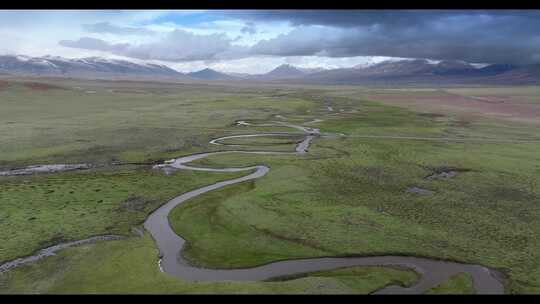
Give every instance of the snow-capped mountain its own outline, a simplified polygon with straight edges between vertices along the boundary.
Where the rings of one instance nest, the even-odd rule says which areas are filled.
[[[465,84],[536,84],[540,83],[539,70],[540,65],[523,66],[519,67],[507,64],[495,64],[483,65],[473,64],[458,60],[448,60],[438,61],[423,59],[407,59],[405,60],[390,60],[362,67],[344,68],[328,70],[310,74],[300,78],[292,77],[282,80],[292,83],[331,84],[373,84],[377,85],[398,84],[454,84],[458,83]]]
[[[255,75],[226,73],[219,72],[208,68],[200,71],[185,74],[160,64],[94,57],[71,59],[55,56],[32,57],[21,55],[0,55],[0,74],[84,78],[105,79],[164,80],[168,81],[187,80],[213,81],[218,80],[226,81],[233,80],[268,82],[277,82],[315,84],[419,84],[428,84],[432,83],[441,84],[459,83],[466,84],[540,84],[540,65],[516,66],[502,63],[494,64],[474,64],[458,60],[446,60],[438,61],[426,59],[393,59],[380,62],[371,61],[364,64],[348,68],[326,69],[311,69],[301,68],[286,64],[277,67],[268,73]]]
[[[166,66],[149,63],[137,63],[124,60],[110,59],[95,57],[76,59],[71,59],[54,56],[32,57],[20,55],[2,55],[0,58],[0,72],[11,74],[32,75],[57,76],[80,77],[98,77],[139,76],[153,76],[183,78],[185,75]]]

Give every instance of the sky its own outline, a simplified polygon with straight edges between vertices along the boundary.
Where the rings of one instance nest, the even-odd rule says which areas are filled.
[[[256,74],[265,73],[283,63],[305,68],[339,68],[379,62],[392,58],[424,58],[434,60],[462,60],[474,63],[506,63],[519,65],[540,63],[540,11],[496,10],[319,10],[128,10],[81,11],[71,10],[4,11],[0,12],[0,54],[17,54],[31,56],[56,56],[75,58],[98,56],[108,58],[164,64],[181,72],[189,72],[209,67],[219,71]]]

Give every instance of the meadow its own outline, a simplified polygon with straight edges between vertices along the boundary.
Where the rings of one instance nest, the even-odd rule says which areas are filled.
[[[122,234],[130,238],[67,249],[53,257],[0,274],[1,293],[316,293],[370,293],[389,284],[412,285],[419,275],[410,270],[387,267],[358,267],[308,274],[266,282],[186,283],[158,271],[158,252],[147,232],[142,237],[132,232],[152,210],[172,197],[194,188],[243,174],[179,171],[170,175],[151,169],[150,164],[164,159],[202,151],[232,149],[236,147],[209,145],[208,140],[221,136],[262,132],[298,132],[290,128],[236,126],[235,120],[263,123],[278,120],[299,123],[321,118],[308,126],[343,136],[317,137],[306,155],[248,155],[222,154],[194,162],[200,166],[225,167],[264,164],[272,168],[265,177],[202,195],[173,210],[169,219],[174,229],[190,243],[182,254],[191,262],[199,266],[222,268],[249,267],[283,259],[326,256],[403,255],[428,257],[490,266],[504,272],[507,293],[535,293],[540,292],[539,219],[540,187],[540,124],[527,116],[525,120],[477,110],[473,115],[461,106],[421,106],[443,94],[525,96],[533,106],[540,97],[537,88],[488,89],[462,88],[396,91],[349,87],[242,86],[199,84],[175,84],[48,80],[52,88],[36,90],[17,78],[1,88],[0,170],[32,164],[85,162],[105,164],[104,168],[87,171],[23,177],[0,177],[0,225],[2,232],[0,262],[23,256],[54,243],[104,233]],[[295,138],[263,137],[224,140],[227,144],[245,144],[254,150],[294,151]],[[471,293],[471,279],[463,274],[428,292]],[[454,178],[426,178],[448,170],[458,172]],[[433,191],[428,196],[404,191],[412,186]],[[402,104],[389,96],[398,96],[423,102]],[[114,162],[131,163],[121,166],[109,165]]]

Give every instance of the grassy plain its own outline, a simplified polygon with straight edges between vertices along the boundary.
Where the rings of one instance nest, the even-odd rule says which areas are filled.
[[[292,294],[354,293],[367,294],[390,284],[409,286],[417,280],[418,275],[410,270],[385,267],[356,267],[324,272],[319,272],[284,281],[264,282],[220,282],[198,283],[185,282],[161,272],[157,266],[158,252],[151,237],[147,234],[143,237],[135,237],[125,240],[105,242],[67,249],[57,255],[40,261],[34,264],[26,265],[0,276],[0,293],[45,293],[64,294],[83,293],[87,294],[98,293],[113,294],[117,293],[156,294],[172,294],[183,293],[206,294],[212,293],[229,294],[277,294],[281,293]]]
[[[221,155],[197,161],[204,166],[241,166],[264,163],[273,168],[268,175],[256,181],[255,186],[226,198],[203,204],[189,203],[178,208],[171,217],[178,232],[192,242],[185,252],[187,257],[202,265],[238,267],[261,264],[275,259],[289,247],[295,257],[338,255],[367,255],[388,253],[426,256],[486,265],[500,269],[508,276],[507,287],[509,292],[537,292],[539,287],[540,267],[536,253],[540,249],[535,236],[540,230],[534,219],[539,217],[540,147],[539,142],[507,143],[503,141],[521,138],[533,138],[538,126],[515,123],[514,128],[507,129],[497,120],[486,117],[476,123],[456,126],[451,112],[438,115],[422,115],[397,108],[359,101],[362,110],[357,114],[345,114],[338,118],[327,118],[316,126],[325,132],[343,132],[347,134],[368,134],[437,137],[466,137],[468,131],[475,138],[489,138],[493,141],[409,140],[347,137],[317,139],[306,157],[272,156],[248,156]],[[447,180],[427,180],[427,176],[451,169],[459,171],[458,176]],[[434,191],[434,195],[426,196],[403,192],[412,185]],[[194,218],[193,223],[174,219],[176,215],[183,219]],[[220,253],[219,248],[229,248]],[[233,235],[246,236],[237,239]]]
[[[290,129],[234,126],[234,120],[274,121],[279,114],[291,122],[303,122],[318,118],[324,121],[311,124],[325,132],[343,133],[347,136],[317,138],[306,156],[226,154],[196,161],[199,165],[221,167],[266,164],[272,168],[268,175],[255,181],[231,186],[196,198],[175,209],[169,218],[176,231],[190,242],[184,255],[195,264],[214,267],[247,267],[287,258],[338,255],[366,255],[395,254],[423,256],[480,264],[496,268],[505,272],[507,292],[517,293],[540,292],[540,244],[537,240],[540,196],[540,142],[536,141],[540,125],[529,120],[508,119],[487,113],[467,115],[467,109],[437,106],[398,108],[388,92],[377,94],[365,88],[282,87],[244,87],[201,85],[173,85],[142,83],[78,82],[62,82],[66,90],[52,90],[36,93],[16,83],[0,90],[3,112],[0,120],[11,130],[0,128],[0,167],[7,168],[38,162],[72,162],[151,161],[201,151],[236,148],[208,145],[208,140],[219,136],[267,131],[291,131]],[[1,196],[9,199],[0,225],[11,231],[29,230],[8,241],[6,257],[25,255],[41,241],[51,241],[58,232],[50,228],[59,216],[68,218],[65,231],[73,238],[108,231],[124,233],[167,198],[211,181],[228,178],[223,174],[182,172],[167,176],[140,167],[31,177],[26,184],[15,178],[0,178]],[[388,268],[367,268],[342,270],[279,282],[189,284],[169,277],[157,270],[157,252],[149,236],[68,249],[57,256],[0,275],[1,292],[331,292],[370,292],[394,280],[410,284],[414,273]],[[153,202],[134,213],[113,211],[130,197],[144,197]],[[249,142],[251,150],[269,149],[268,143],[284,139],[253,138],[227,141],[231,143]],[[413,100],[439,96],[438,90],[397,92]],[[430,174],[457,169],[458,175],[451,179],[426,179]],[[404,192],[412,186],[433,190],[432,196]],[[81,194],[73,205],[66,203],[73,190]],[[384,136],[414,136],[420,139],[383,138]],[[520,88],[512,88],[511,94],[519,95]],[[529,97],[535,89],[523,88]],[[44,214],[30,221],[33,213]],[[36,203],[26,203],[27,198],[35,198]],[[118,220],[113,229],[105,227]],[[362,138],[363,134],[382,138]],[[524,138],[530,142],[510,142]],[[435,139],[449,137],[463,140]],[[96,204],[100,199],[108,204]]]
[[[141,228],[145,218],[150,212],[178,194],[202,186],[241,175],[228,173],[211,175],[193,171],[183,171],[168,175],[146,168],[125,168],[113,170],[109,169],[91,172],[69,172],[47,176],[43,175],[28,177],[0,178],[0,197],[2,211],[0,216],[1,238],[2,247],[0,254],[0,262],[31,254],[39,249],[63,242],[87,238],[94,235],[109,234],[131,235],[134,227]]]
[[[273,113],[287,113],[302,112],[314,105],[312,101],[282,94],[286,90],[268,89],[264,91],[247,88],[235,88],[218,86],[147,83],[74,81],[49,80],[49,84],[60,87],[42,90],[31,89],[19,81],[11,81],[8,87],[0,90],[0,126],[0,169],[38,163],[140,161],[164,154],[206,149],[211,138],[231,134],[236,119],[266,119]]]

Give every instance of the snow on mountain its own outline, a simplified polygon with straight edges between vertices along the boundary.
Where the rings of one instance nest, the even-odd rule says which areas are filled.
[[[143,62],[139,63],[125,60],[104,58],[100,57],[92,57],[71,59],[55,56],[32,57],[21,55],[2,55],[0,58],[0,72],[16,74],[26,74],[49,75],[55,76],[60,75],[73,77],[82,76],[94,77],[109,76],[158,76],[177,77],[181,78],[185,75],[164,65]]]

